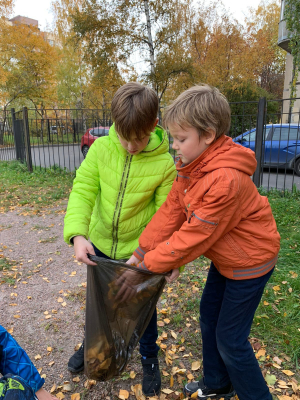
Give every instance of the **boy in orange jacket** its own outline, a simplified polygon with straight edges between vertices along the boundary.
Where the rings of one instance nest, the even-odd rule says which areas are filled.
[[[274,269],[280,246],[280,237],[267,198],[260,195],[251,179],[256,167],[255,155],[251,150],[234,143],[226,134],[230,127],[230,109],[226,98],[215,88],[205,85],[193,87],[182,93],[166,110],[164,121],[173,138],[173,146],[181,160],[177,164],[177,177],[167,199],[144,230],[139,240],[139,247],[128,261],[143,269],[158,273],[172,271],[170,275],[177,274],[178,267],[203,255],[212,261],[200,305],[200,323],[203,346],[203,378],[197,382],[188,383],[183,390],[189,396],[198,391],[198,399],[219,398],[229,399],[237,393],[240,400],[271,400],[272,398],[248,339],[253,318],[263,293],[264,288]],[[127,297],[132,295],[135,277],[129,273],[123,275],[119,296]]]

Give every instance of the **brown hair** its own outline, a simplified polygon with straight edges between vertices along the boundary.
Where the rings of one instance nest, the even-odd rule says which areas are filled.
[[[199,136],[204,135],[210,129],[216,132],[216,138],[229,132],[231,120],[231,111],[227,100],[225,96],[221,94],[219,90],[206,84],[202,84],[189,88],[178,96],[171,105],[166,108],[165,114],[163,120],[164,127],[175,123],[182,127],[193,127],[197,129],[199,133]]]
[[[154,125],[157,117],[159,104],[157,95],[153,89],[142,85],[136,82],[130,82],[118,89],[113,98],[111,105],[112,118],[115,124],[116,132],[126,140],[128,141],[134,137],[141,140],[144,136],[148,136],[154,128]]]

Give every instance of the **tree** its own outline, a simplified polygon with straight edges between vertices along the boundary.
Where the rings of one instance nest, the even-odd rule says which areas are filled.
[[[185,5],[178,0],[135,0],[128,2],[128,0],[86,0],[81,10],[76,10],[73,16],[74,28],[78,38],[86,42],[85,54],[95,69],[99,69],[103,65],[110,65],[113,71],[120,64],[126,66],[130,65],[130,55],[137,50],[145,63],[149,64],[149,68],[141,74],[145,81],[150,83],[161,98],[170,82],[179,74],[190,74],[190,60],[182,57],[180,62],[175,63],[174,55],[184,51],[182,44],[182,27],[181,23],[185,15]]]
[[[289,37],[290,41],[289,46],[293,59],[294,70],[293,79],[291,83],[291,98],[296,98],[296,84],[300,68],[300,45],[299,47],[300,41],[300,4],[299,0],[285,0],[285,10],[284,15],[286,22],[286,26],[289,32]]]
[[[0,18],[7,17],[12,13],[14,6],[14,0],[0,0]]]

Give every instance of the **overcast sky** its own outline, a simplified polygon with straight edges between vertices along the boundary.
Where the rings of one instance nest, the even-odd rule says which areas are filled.
[[[51,0],[15,0],[15,5],[14,16],[20,15],[39,20],[39,26],[41,30],[45,30],[47,23],[51,25],[52,19],[50,8]],[[257,7],[261,0],[222,0],[225,6],[241,23],[243,20],[244,14],[247,14],[248,8],[251,7]]]

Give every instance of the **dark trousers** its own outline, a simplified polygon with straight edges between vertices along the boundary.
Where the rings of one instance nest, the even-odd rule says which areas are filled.
[[[222,388],[231,382],[240,400],[272,400],[272,398],[248,339],[255,312],[261,299],[265,286],[273,271],[259,278],[243,280],[234,280],[226,278],[219,273],[212,262],[210,268],[200,304],[200,323],[203,345],[203,368],[205,385],[213,389]]]
[[[155,307],[154,312],[148,325],[143,335],[140,340],[140,354],[145,357],[157,357],[159,346],[155,343],[158,337],[157,322],[157,312]],[[111,259],[103,253],[92,244],[94,248],[95,253],[98,257],[102,257],[107,259]]]

